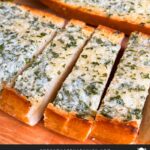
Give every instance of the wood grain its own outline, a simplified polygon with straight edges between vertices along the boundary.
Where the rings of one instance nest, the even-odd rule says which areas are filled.
[[[66,137],[53,132],[48,130],[45,128],[44,128],[42,120],[37,126],[31,127],[21,122],[6,114],[1,111],[0,112],[0,144],[93,144],[98,143],[98,142],[90,140],[90,139],[86,141],[83,143],[67,138]]]
[[[0,111],[0,144],[103,144],[98,141],[90,139],[89,139],[83,143],[73,140],[53,132],[46,129],[43,125],[43,121],[40,122],[40,123],[33,127],[31,127],[23,123]],[[139,137],[138,135],[137,141],[140,143],[146,144],[150,144],[150,116],[149,112],[150,104],[150,98],[148,98],[144,111],[144,119],[143,119],[141,127]],[[37,8],[39,8],[45,11],[49,11],[49,9],[47,8],[38,1],[40,0],[16,0],[17,3],[28,5]],[[123,48],[126,47],[127,37],[123,44]]]

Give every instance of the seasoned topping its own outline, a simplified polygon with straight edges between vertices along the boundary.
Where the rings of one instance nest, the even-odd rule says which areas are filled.
[[[150,24],[150,1],[148,0],[111,0],[59,0],[61,1],[72,5],[76,7],[81,7],[85,8],[86,7],[88,11],[93,11],[97,13],[99,12],[103,13],[102,12],[109,17],[115,17],[116,15],[120,17],[122,21],[123,20],[129,20],[129,22],[137,23],[143,26],[146,24]]]
[[[1,83],[5,81],[8,85],[14,77],[33,59],[33,55],[34,57],[52,37],[57,28],[57,24],[55,25],[51,22],[51,18],[47,19],[46,20],[43,16],[39,17],[34,15],[28,11],[14,4],[9,3],[5,2],[0,2],[0,69],[0,91],[1,89]]]
[[[110,40],[110,39],[103,29],[97,29],[91,39],[85,47],[78,60],[73,70],[69,76],[64,83],[55,100],[53,103],[58,107],[59,107],[67,111],[73,111],[77,112],[77,115],[81,117],[85,118],[89,115],[91,116],[95,116],[95,111],[96,111],[100,101],[100,99],[104,89],[109,76],[117,54],[120,48],[120,43],[122,39],[122,36],[111,33],[111,36],[115,39],[114,41]]]
[[[103,101],[103,103],[100,109],[99,113],[100,113],[105,116],[112,118],[116,118],[125,121],[135,120],[139,120],[140,121],[142,116],[142,112],[146,98],[148,94],[148,90],[150,85],[150,66],[148,62],[150,62],[150,38],[147,36],[143,34],[139,33],[132,33],[132,34],[129,41],[128,46],[122,58],[114,78]]]
[[[43,98],[47,96],[50,92],[52,87],[56,86],[55,85],[66,70],[68,65],[72,62],[72,60],[79,51],[89,37],[91,33],[83,28],[86,25],[82,26],[78,25],[71,21],[64,30],[61,30],[54,39],[47,47],[44,51],[42,55],[40,55],[36,61],[26,70],[23,73],[23,74],[18,77],[16,82],[15,85],[15,89],[16,89],[23,95],[27,97],[30,102],[35,103],[42,103]]]

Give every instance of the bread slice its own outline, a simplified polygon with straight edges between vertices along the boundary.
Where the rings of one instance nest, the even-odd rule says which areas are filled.
[[[117,31],[100,25],[95,32],[90,40],[85,47],[78,60],[73,70],[69,76],[65,81],[62,86],[54,102],[49,104],[45,112],[44,117],[44,121],[47,128],[72,138],[83,141],[87,138],[91,131],[92,123],[99,105],[101,97],[108,79],[117,55],[121,47],[121,43],[123,39],[124,34]]]
[[[131,0],[115,0],[111,1],[109,0],[105,0],[105,2],[102,0],[89,1],[85,0],[39,0],[46,5],[52,10],[59,14],[64,16],[68,18],[74,18],[82,20],[89,24],[96,26],[100,24],[108,26],[124,32],[128,34],[133,31],[139,31],[143,32],[148,33],[150,34],[150,23],[149,18],[150,14],[149,9],[150,11],[150,5],[149,0],[135,0],[134,2]]]
[[[91,136],[103,141],[110,143],[117,144],[126,144],[133,143],[138,133],[142,118],[142,113],[145,102],[147,97],[150,84],[150,36],[138,32],[134,32],[130,37],[128,45],[123,56],[116,72],[114,78],[109,87],[105,97],[104,98],[101,105],[96,117],[96,121],[94,124],[93,130]]]
[[[137,137],[135,142],[138,144],[150,144],[150,135],[149,137],[150,133],[150,115],[149,111],[150,105],[150,93],[149,96],[147,98],[143,111],[143,115],[142,122],[140,128],[139,133]]]
[[[11,88],[5,87],[2,93],[2,99],[0,102],[0,108],[4,111],[18,119],[30,125],[34,125],[42,118],[43,112],[49,101],[53,99],[54,96],[64,79],[67,75],[74,64],[83,47],[86,42],[90,37],[93,31],[93,28],[86,26],[85,23],[75,20],[71,20],[64,29],[61,30],[43,52],[32,64],[30,67],[25,70],[22,74],[18,76],[14,86],[15,87]]]
[[[15,4],[7,2],[0,2],[0,69],[0,92],[3,88],[2,84],[10,85],[10,87],[13,83],[15,77],[22,72],[27,65],[32,61],[35,56],[42,52],[45,47],[53,38],[55,34],[58,29],[63,27],[65,22],[65,20],[50,14],[42,12],[39,11],[34,9],[25,7],[23,6],[19,6]]]

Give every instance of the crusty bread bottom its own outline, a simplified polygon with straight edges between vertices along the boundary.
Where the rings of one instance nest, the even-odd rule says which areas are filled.
[[[7,87],[7,88],[5,87],[2,92],[2,94],[0,100],[0,109],[5,112],[14,117],[17,118],[21,121],[26,122],[24,123],[28,123],[29,121],[27,117],[28,112],[31,106],[30,102],[26,100],[27,99],[23,96],[19,95],[16,91],[12,89]]]
[[[133,121],[126,123],[118,121],[119,120],[111,119],[107,118],[101,115],[97,115],[96,118],[95,123],[94,121],[92,131],[90,137],[95,138],[99,140],[105,142],[103,143],[116,144],[127,144],[134,143],[136,137],[138,133],[138,127],[137,123]]]
[[[82,141],[86,140],[91,131],[93,121],[91,120],[86,120],[76,117],[76,114],[71,112],[67,112],[56,107],[52,104],[50,103],[46,109],[44,115],[44,125],[49,129],[59,133],[66,136],[77,140]]]

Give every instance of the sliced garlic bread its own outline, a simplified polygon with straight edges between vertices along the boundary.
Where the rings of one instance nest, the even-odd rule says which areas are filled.
[[[3,84],[10,85],[10,87],[13,83],[14,78],[31,62],[35,56],[41,52],[48,43],[54,36],[58,28],[62,28],[64,25],[64,19],[62,19],[47,13],[43,13],[37,10],[31,9],[32,8],[27,8],[23,6],[19,6],[15,4],[6,2],[0,2],[0,69],[0,91],[2,90]]]
[[[40,1],[48,6],[54,11],[68,18],[74,18],[82,20],[92,25],[97,25],[101,24],[123,31],[128,34],[133,31],[141,31],[150,34],[150,1],[148,0],[104,0],[54,0],[40,0]]]
[[[65,28],[61,30],[43,52],[32,64],[30,67],[25,70],[22,74],[18,76],[14,86],[15,87],[11,88],[5,87],[2,93],[2,98],[0,107],[1,109],[20,120],[30,125],[34,125],[41,119],[44,110],[49,101],[52,100],[61,84],[67,75],[74,64],[83,47],[86,42],[90,37],[94,29],[85,25],[85,23],[75,20],[71,20]]]
[[[96,114],[97,109],[99,105],[101,97],[108,79],[117,55],[121,47],[121,43],[123,39],[124,34],[103,26],[99,26],[95,32],[90,40],[84,48],[73,70],[63,84],[54,102],[49,104],[45,112],[44,118],[45,126],[50,129],[57,132],[69,137],[82,141],[86,139],[91,131],[92,121]]]
[[[122,144],[133,143],[137,135],[142,118],[142,111],[147,97],[150,84],[150,36],[141,33],[135,32],[130,36],[128,45],[123,56],[116,72],[114,78],[109,87],[106,95],[103,100],[97,115],[96,119],[91,136],[96,138],[102,141],[105,141],[109,143]]]

